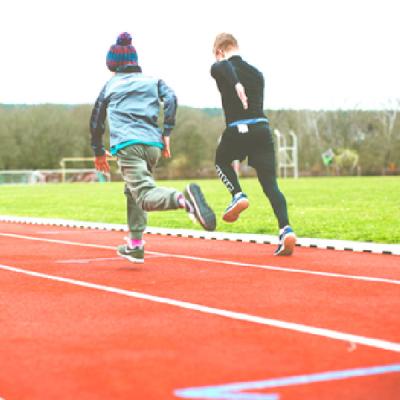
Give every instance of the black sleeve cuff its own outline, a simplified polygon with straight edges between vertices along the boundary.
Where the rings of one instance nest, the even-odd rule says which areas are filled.
[[[172,131],[172,128],[166,127],[165,127],[163,131],[163,136],[170,136]]]

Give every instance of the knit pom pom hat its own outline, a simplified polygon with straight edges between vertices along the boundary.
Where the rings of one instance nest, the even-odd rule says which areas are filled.
[[[132,38],[130,34],[126,32],[124,32],[119,35],[115,44],[111,46],[107,54],[106,63],[110,71],[114,72],[118,71],[118,68],[127,65],[138,65],[138,58],[136,50],[132,44]]]

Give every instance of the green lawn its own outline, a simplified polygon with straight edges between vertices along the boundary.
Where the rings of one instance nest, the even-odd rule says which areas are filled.
[[[287,200],[290,220],[298,236],[392,243],[400,243],[400,177],[330,177],[328,178],[308,178],[280,180],[279,184]],[[9,215],[59,218],[112,223],[125,223],[125,202],[122,183],[85,184],[75,183],[71,184],[28,185],[0,186],[0,214]],[[199,181],[210,204],[217,212],[219,231],[234,232],[277,234],[277,225],[271,207],[264,196],[256,179],[242,179],[242,188],[249,195],[250,207],[235,224],[224,223],[220,217],[231,197],[219,180],[205,180]],[[201,229],[187,218],[182,211],[149,213],[149,225],[176,228]],[[188,181],[159,181],[160,185],[183,189]]]

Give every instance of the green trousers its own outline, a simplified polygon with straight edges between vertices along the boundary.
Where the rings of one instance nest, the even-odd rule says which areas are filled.
[[[161,150],[157,147],[137,144],[128,146],[118,151],[117,156],[118,162],[125,184],[125,193],[127,201],[127,220],[130,238],[135,239],[142,239],[145,230],[147,225],[147,211],[157,211],[170,210],[179,208],[178,197],[182,193],[174,189],[156,186],[152,173],[161,155]]]

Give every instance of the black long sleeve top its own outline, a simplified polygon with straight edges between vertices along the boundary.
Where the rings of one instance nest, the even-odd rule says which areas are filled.
[[[211,68],[211,75],[215,80],[221,94],[222,104],[225,115],[226,123],[228,124],[236,121],[255,118],[266,118],[263,110],[264,90],[264,78],[262,73],[253,66],[244,61],[240,56],[236,55],[226,60],[214,63]],[[248,100],[248,109],[244,110],[243,106],[236,92],[235,85],[239,82],[244,86]]]

